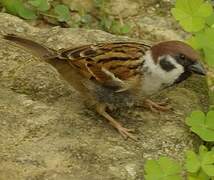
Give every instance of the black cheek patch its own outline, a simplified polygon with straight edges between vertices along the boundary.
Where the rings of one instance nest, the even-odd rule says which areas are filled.
[[[162,69],[163,69],[168,72],[176,68],[174,65],[165,58],[164,58],[162,59],[161,59],[159,63]]]
[[[187,71],[183,72],[175,81],[174,84],[176,84],[180,83],[185,80],[189,77],[190,77],[192,73]]]

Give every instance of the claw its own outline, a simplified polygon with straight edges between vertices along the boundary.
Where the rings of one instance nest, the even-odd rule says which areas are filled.
[[[149,109],[153,112],[167,111],[173,108],[170,108],[172,107],[166,106],[169,104],[165,101],[166,102],[156,103],[149,99],[147,99],[145,100],[145,104],[148,108],[149,106]]]
[[[131,133],[129,132],[134,132],[134,130],[132,129],[128,129],[121,126],[119,126],[115,128],[119,131],[119,132],[124,138],[125,139],[129,138],[134,140],[137,141],[137,137],[136,137]]]
[[[113,127],[117,129],[119,133],[123,136],[123,138],[127,139],[128,138],[132,139],[136,141],[137,141],[137,137],[136,137],[130,132],[134,132],[134,129],[129,129],[125,128],[118,122],[107,113],[105,109],[106,109],[106,106],[102,104],[98,104],[97,107],[97,112],[104,117],[111,123]]]

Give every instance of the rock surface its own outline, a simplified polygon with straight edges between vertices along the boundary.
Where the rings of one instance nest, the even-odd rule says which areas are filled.
[[[191,78],[183,84],[172,88],[160,94],[157,99],[169,98],[170,103],[174,110],[166,113],[156,114],[141,108],[124,109],[119,112],[114,112],[114,116],[118,118],[126,127],[136,129],[136,135],[141,139],[137,142],[129,140],[125,141],[109,124],[94,112],[85,108],[80,99],[77,92],[63,80],[60,77],[56,70],[48,64],[38,59],[25,50],[5,40],[0,37],[0,42],[1,46],[0,51],[0,179],[3,180],[73,180],[86,180],[90,179],[97,180],[130,180],[143,179],[143,166],[147,158],[156,158],[162,155],[168,155],[182,162],[184,150],[196,147],[199,141],[194,135],[190,133],[188,127],[184,124],[185,116],[195,109],[203,109],[207,107],[207,95],[205,79],[197,76]],[[95,30],[51,28],[49,29],[40,29],[32,27],[22,20],[16,17],[6,14],[0,13],[0,34],[10,33],[14,33],[26,36],[55,49],[70,47],[96,42],[104,41],[129,40],[127,37],[117,37],[101,31]]]

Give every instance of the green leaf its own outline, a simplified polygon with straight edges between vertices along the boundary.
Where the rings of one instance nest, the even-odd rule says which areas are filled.
[[[104,6],[105,0],[93,0],[93,5],[94,3],[95,7],[99,8]]]
[[[214,130],[214,111],[209,111],[207,114],[206,121],[207,125],[209,128]]]
[[[213,11],[212,15],[211,15],[206,18],[206,22],[209,26],[213,27],[211,26],[214,25],[214,13]]]
[[[22,7],[22,4],[20,0],[2,0],[2,3],[5,8],[6,8],[7,12],[12,13],[10,14],[17,15],[18,14],[18,10],[21,5]]]
[[[206,154],[208,151],[207,147],[203,145],[202,144],[199,148],[199,153],[200,159],[203,159]]]
[[[198,171],[200,168],[200,161],[198,157],[195,153],[196,152],[191,151],[187,151],[186,154],[186,161],[185,165],[188,172],[194,173],[198,172]]]
[[[193,111],[190,116],[191,117],[187,117],[186,120],[187,125],[191,126],[195,126],[199,124],[203,124],[205,121],[205,114],[201,111]]]
[[[198,180],[210,180],[210,177],[202,170],[201,170],[198,175]]]
[[[205,173],[210,176],[214,176],[214,151],[211,151],[207,152],[202,161],[202,168]]]
[[[186,162],[186,167],[188,172],[188,180],[209,180],[209,176],[213,176],[214,174],[214,151],[208,151],[208,150],[205,146],[201,145],[199,148],[199,155],[195,154],[193,151],[189,151],[185,154],[187,155]]]
[[[212,48],[208,48],[204,49],[205,59],[208,65],[212,67],[214,67],[214,55],[213,46]]]
[[[58,18],[57,17],[58,21],[63,22],[69,21],[70,19],[70,15],[69,8],[65,5],[56,5],[54,9],[54,12],[57,14]]]
[[[186,40],[188,44],[194,48],[195,49],[200,50],[201,48],[201,47],[196,38],[194,37],[196,36],[192,36],[192,37]]]
[[[201,46],[204,52],[205,56],[205,60],[208,64],[209,65],[212,67],[214,67],[214,28],[207,28],[203,33],[199,33],[196,35],[196,39],[197,41]]]
[[[193,174],[188,174],[188,176],[187,180],[210,180],[210,178],[204,171],[200,170],[199,173]]]
[[[181,180],[181,176],[180,175],[181,169],[180,165],[171,159],[166,157],[162,157],[158,160],[149,160],[146,162],[145,169],[146,173],[145,178],[147,180]]]
[[[145,170],[147,174],[152,174],[157,176],[161,176],[162,172],[161,168],[160,167],[160,166],[156,160],[147,160],[145,167]]]
[[[213,114],[212,113],[207,117],[202,113],[204,112],[196,111],[192,113],[191,116],[186,119],[186,121],[187,125],[191,126],[191,130],[203,139],[203,140],[208,141],[214,141],[214,129],[212,124],[210,127],[211,122],[210,117],[212,117]]]
[[[209,48],[211,48],[214,44],[214,40],[213,42],[214,38],[214,29],[212,28],[207,28],[204,32],[198,33],[196,36],[196,40],[197,38],[198,44],[199,42],[204,49]]]
[[[30,4],[35,7],[40,11],[45,11],[49,10],[50,7],[48,1],[46,0],[33,0],[29,1]]]
[[[106,30],[110,30],[110,29],[112,25],[112,19],[109,18],[104,16],[104,17],[101,18],[101,22],[100,22],[102,27]]]
[[[201,30],[205,27],[206,19],[206,18],[212,14],[213,10],[212,11],[212,6],[210,3],[206,2],[203,1],[205,0],[177,0],[176,3],[175,8],[173,8],[171,12],[175,18],[175,19],[179,21],[181,26],[188,32],[197,32]]]
[[[87,24],[88,24],[92,22],[92,16],[88,14],[84,14],[86,15],[81,16],[81,22]]]
[[[130,25],[126,24],[124,25],[120,28],[120,32],[123,34],[125,34],[129,33],[131,29]]]
[[[116,21],[117,20],[112,20],[111,31],[116,34],[120,34],[120,30],[121,26],[120,22]]]
[[[24,6],[20,6],[22,7],[19,7],[18,11],[18,15],[23,18],[26,19],[30,20],[34,19],[38,18],[37,17],[34,11],[30,9],[24,7]]]
[[[28,8],[26,8],[21,0],[3,0],[2,3],[3,5],[9,13],[20,16],[21,17],[25,19],[29,19],[28,20],[32,19],[36,19],[37,16],[36,15],[34,11]]]
[[[196,127],[192,127],[191,130],[198,135],[205,141],[211,142],[209,141],[214,141],[214,132],[213,130],[209,130],[206,126],[207,125],[203,125]]]

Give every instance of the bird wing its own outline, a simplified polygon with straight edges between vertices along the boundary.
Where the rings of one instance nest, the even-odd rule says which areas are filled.
[[[119,42],[117,43],[104,43],[93,45],[87,45],[79,47],[72,49],[63,50],[60,52],[58,57],[61,59],[67,60],[69,64],[77,70],[86,78],[96,82],[105,86],[115,88],[117,92],[127,90],[138,84],[141,74],[142,70],[141,69],[143,65],[144,61],[143,56],[145,52],[149,47],[148,45],[138,43],[130,42]]]
[[[141,43],[131,42],[102,43],[93,45],[86,45],[75,48],[65,49],[58,51],[52,49],[42,45],[32,40],[22,37],[17,36],[12,34],[7,34],[9,35],[4,35],[4,39],[12,41],[24,47],[32,52],[37,56],[44,59],[51,64],[61,73],[69,80],[70,75],[71,76],[72,72],[68,73],[72,70],[71,66],[77,70],[74,72],[80,72],[84,77],[97,83],[109,87],[114,88],[118,91],[123,91],[131,88],[138,85],[142,71],[141,69],[143,65],[144,61],[143,56],[145,52],[150,46]]]

